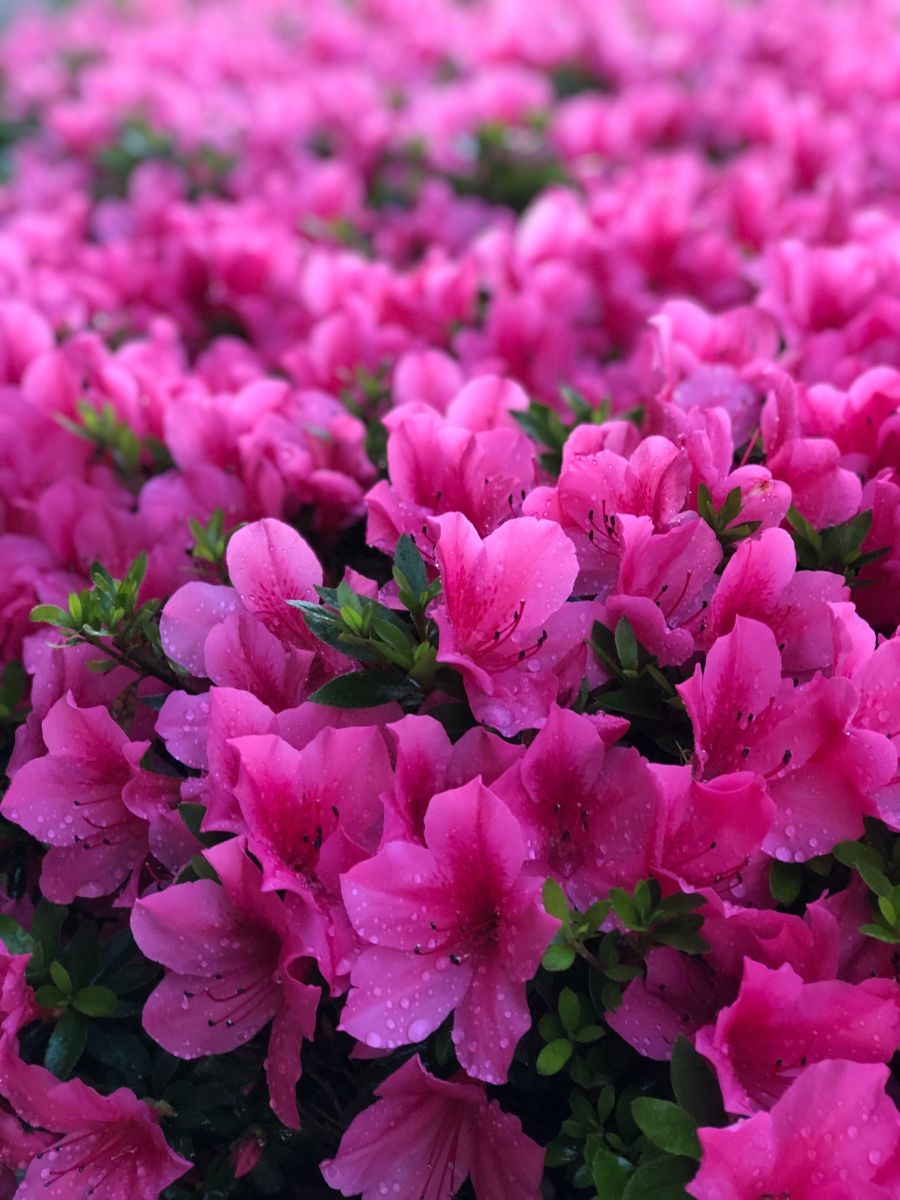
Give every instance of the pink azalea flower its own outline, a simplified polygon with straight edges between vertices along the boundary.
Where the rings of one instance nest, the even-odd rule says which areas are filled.
[[[664,838],[656,866],[696,889],[732,880],[743,869],[758,850],[773,821],[775,808],[760,777],[749,772],[738,772],[705,782],[693,779],[689,767],[654,765],[650,768],[664,788],[666,813]]]
[[[459,1062],[474,1077],[502,1083],[519,1039],[530,1026],[524,983],[532,977],[559,922],[545,914],[540,896],[541,880],[524,872],[525,844],[519,825],[505,804],[478,780],[434,797],[424,819],[426,847],[402,842],[387,843],[374,858],[356,865],[342,877],[342,891],[350,921],[367,945],[352,970],[352,989],[342,1016],[342,1027],[374,1048],[421,1042],[455,1010],[453,1037]]]
[[[800,436],[796,388],[789,376],[779,372],[771,374],[772,393],[763,410],[761,425],[767,453],[767,464],[773,475],[790,485],[794,504],[806,519],[819,529],[846,521],[859,510],[862,491],[860,480],[855,474],[841,465],[841,456],[837,445],[831,439]]]
[[[839,1057],[862,1063],[887,1062],[900,1046],[900,985],[878,978],[855,985],[836,980],[806,983],[787,963],[774,970],[747,958],[742,983],[736,1002],[720,1011],[714,1023],[698,1032],[695,1045],[715,1066],[727,1111],[746,1115],[771,1107],[809,1063]]]
[[[143,1026],[151,1037],[176,1057],[188,1059],[235,1050],[272,1021],[266,1068],[272,1108],[287,1126],[300,1127],[294,1088],[300,1075],[300,1044],[313,1036],[320,989],[307,983],[306,951],[294,927],[293,908],[276,896],[261,893],[261,873],[247,856],[242,839],[234,839],[204,852],[222,883],[205,880],[175,886],[137,901],[131,915],[132,932],[144,955],[168,968],[164,978],[144,1004]]]
[[[552,874],[562,885],[571,903],[583,911],[617,885],[629,889],[648,874],[658,855],[662,829],[662,791],[647,762],[633,749],[607,748],[622,728],[614,719],[584,716],[553,706],[546,722],[518,763],[492,786],[507,803],[521,825],[531,865],[542,878]]]
[[[139,764],[150,742],[132,742],[103,707],[77,708],[70,694],[52,706],[41,726],[48,753],[21,766],[2,802],[2,813],[51,847],[43,860],[41,885],[44,895],[58,903],[70,903],[76,896],[97,897],[114,892],[139,871],[151,850],[171,870],[182,866],[180,830],[173,842],[168,817],[178,801],[177,779],[144,771]]]
[[[615,535],[620,551],[618,575],[605,603],[605,622],[613,629],[623,616],[630,621],[639,642],[664,665],[678,665],[687,660],[694,650],[695,632],[700,633],[705,627],[704,613],[715,587],[715,571],[721,560],[721,547],[710,525],[700,519],[685,522],[664,533],[654,533],[650,518],[622,515],[615,522]]]
[[[900,1116],[884,1089],[889,1074],[885,1066],[829,1059],[809,1066],[769,1110],[725,1128],[705,1128],[698,1131],[703,1152],[699,1173],[685,1187],[698,1200],[758,1200],[760,1196],[785,1197],[798,1200],[892,1200],[900,1183]]]
[[[391,429],[387,449],[390,483],[381,480],[367,495],[368,542],[391,554],[400,535],[406,533],[418,540],[427,553],[428,538],[421,537],[428,518],[437,514],[457,512],[468,518],[482,538],[508,518],[517,516],[534,474],[534,445],[522,432],[512,428],[498,428],[475,433],[460,426],[450,424],[428,409],[407,416],[403,407],[385,421]]]
[[[781,658],[772,630],[756,621],[737,616],[731,633],[718,639],[708,653],[704,667],[678,688],[695,730],[694,776],[709,779],[746,768],[761,775],[776,806],[776,818],[762,848],[776,857],[801,861],[824,851],[843,838],[857,838],[862,831],[862,815],[879,813],[873,795],[894,777],[898,753],[885,735],[852,726],[860,695],[847,679],[818,676],[800,688],[781,678]]]
[[[124,1087],[103,1096],[77,1078],[62,1084],[42,1066],[24,1064],[9,1033],[0,1037],[0,1089],[6,1102],[34,1132],[20,1137],[17,1167],[26,1169],[15,1200],[83,1200],[120,1200],[125,1194],[137,1200],[157,1200],[161,1192],[193,1166],[169,1148],[158,1123],[158,1113]],[[0,1122],[0,1142],[5,1140],[10,1117]]]
[[[847,600],[850,592],[841,576],[822,571],[796,570],[796,553],[790,536],[784,529],[762,530],[757,539],[742,541],[725,567],[711,602],[702,644],[708,648],[717,638],[730,632],[738,615],[758,620],[771,628],[782,651],[783,670],[793,675],[831,668],[833,655],[831,604]]]
[[[161,641],[168,656],[198,678],[208,678],[216,685],[249,691],[276,710],[298,704],[312,692],[308,679],[314,669],[315,655],[312,651],[286,645],[258,618],[245,611],[234,588],[193,581],[179,588],[166,604],[160,618]]]
[[[288,600],[316,601],[315,587],[323,582],[321,567],[313,552],[299,533],[280,521],[264,519],[237,531],[228,542],[227,563],[230,578],[245,609],[259,618],[270,631],[282,641],[314,650],[320,646],[309,632],[299,611],[288,604]]]
[[[622,1003],[615,1011],[606,1014],[606,1021],[614,1031],[643,1056],[660,1061],[671,1059],[673,1043],[680,1036],[693,1037],[697,1030],[715,1017],[721,998],[714,976],[703,960],[687,956],[667,947],[660,947],[650,951],[646,963],[646,975],[633,979],[624,991]]]
[[[363,1200],[378,1200],[387,1193],[401,1200],[450,1200],[470,1176],[477,1200],[539,1200],[544,1150],[523,1132],[518,1118],[502,1110],[496,1100],[489,1101],[484,1087],[459,1072],[450,1080],[440,1080],[425,1070],[417,1054],[385,1080],[375,1091],[378,1101],[355,1118],[344,1134],[336,1157],[323,1163],[321,1169],[327,1183],[345,1196],[362,1195]]]
[[[249,848],[262,864],[262,890],[285,890],[302,899],[305,911],[302,921],[297,917],[297,930],[316,959],[334,994],[345,989],[355,943],[340,896],[339,875],[377,848],[384,818],[380,795],[390,785],[391,775],[386,746],[379,730],[369,727],[341,729],[325,728],[299,751],[278,736],[260,735],[233,739],[230,744],[241,760],[235,792],[245,824]]]
[[[264,890],[285,888],[305,894],[308,880],[314,877],[320,854],[327,854],[327,843],[338,828],[361,849],[373,851],[379,842],[382,811],[379,795],[390,784],[391,772],[386,748],[380,732],[371,726],[363,729],[325,729],[299,751],[281,738],[270,735],[236,738],[230,742],[240,758],[240,773],[235,791],[247,826],[249,847],[262,863]]]
[[[556,523],[520,517],[507,522],[483,540],[462,514],[449,514],[432,520],[439,533],[436,554],[444,592],[434,614],[439,631],[439,661],[457,667],[462,673],[474,712],[493,697],[492,724],[507,736],[542,720],[556,696],[556,679],[541,672],[541,650],[548,636],[544,626],[567,601],[578,571],[574,548]]]
[[[715,894],[706,890],[707,906],[701,910],[704,918],[702,934],[711,947],[704,957],[688,957],[664,946],[652,950],[647,958],[646,975],[637,977],[626,988],[620,1008],[606,1017],[612,1028],[642,1055],[659,1060],[669,1060],[673,1043],[678,1036],[693,1036],[701,1027],[714,1021],[719,1010],[737,999],[745,963],[748,959],[775,969],[787,962],[806,981],[833,979],[838,971],[838,929],[828,913],[809,906],[803,918],[774,910],[743,908],[718,899]]]
[[[387,742],[393,758],[393,778],[381,797],[384,808],[384,826],[382,844],[396,840],[424,843],[424,819],[430,801],[436,793],[457,787],[479,776],[489,788],[522,755],[524,747],[506,741],[480,726],[473,727],[452,745],[442,725],[434,718],[424,715],[409,715],[385,727]]]

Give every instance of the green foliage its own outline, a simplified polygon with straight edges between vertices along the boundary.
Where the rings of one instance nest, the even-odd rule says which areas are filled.
[[[352,372],[344,372],[346,382],[340,393],[341,400],[348,411],[366,426],[365,446],[369,459],[381,473],[387,469],[386,453],[388,434],[387,428],[382,418],[391,405],[388,383],[389,363],[384,363],[373,372],[360,365]],[[310,430],[314,435],[330,441],[331,435],[325,430]]]
[[[865,582],[858,579],[859,571],[868,564],[884,556],[889,550],[883,547],[865,553],[862,548],[871,530],[873,515],[872,510],[865,510],[841,524],[818,531],[807,521],[797,509],[792,507],[788,512],[787,518],[797,555],[798,566],[803,569],[827,571],[842,575],[851,587],[863,587]]]
[[[856,872],[869,890],[872,909],[872,920],[861,926],[861,932],[872,938],[893,945],[900,945],[900,836],[888,830],[882,823],[869,819],[866,823],[866,840],[859,842],[846,841],[837,844],[831,852],[835,860]]]
[[[673,1093],[680,1106],[693,1117],[698,1126],[710,1126],[721,1127],[728,1123],[716,1074],[707,1061],[685,1037],[678,1037],[673,1045],[670,1068]]]
[[[652,1143],[668,1153],[696,1158],[700,1158],[700,1145],[696,1134],[697,1124],[690,1114],[676,1104],[666,1100],[649,1097],[638,1097],[632,1103],[632,1111],[635,1121],[643,1133]]]
[[[125,421],[120,420],[113,405],[106,401],[98,408],[83,398],[76,405],[80,420],[75,421],[56,413],[56,420],[71,432],[94,445],[99,456],[104,456],[112,462],[122,480],[134,490],[138,490],[149,476],[170,469],[173,463],[164,445],[157,439],[150,437],[140,439]]]
[[[228,542],[237,527],[226,532],[223,509],[216,508],[205,525],[195,519],[191,518],[188,523],[191,534],[194,540],[190,552],[194,560],[212,568],[223,583],[229,583],[225,558]]]
[[[313,702],[347,708],[371,707],[394,700],[413,710],[438,681],[436,629],[425,613],[440,590],[439,580],[429,581],[424,560],[411,538],[404,536],[399,541],[392,569],[405,615],[353,591],[344,581],[335,588],[318,587],[321,604],[292,600],[286,602],[300,610],[307,626],[316,638],[362,664],[362,668],[329,681],[310,697]],[[452,686],[453,672],[440,671],[442,687]]]
[[[538,461],[545,472],[555,477],[561,471],[563,448],[574,427],[585,424],[601,425],[611,418],[611,403],[607,400],[596,406],[592,405],[573,389],[564,385],[559,390],[572,415],[568,425],[552,407],[533,401],[525,411],[514,411],[510,414],[530,438],[546,449],[540,453]],[[619,420],[628,419],[640,426],[644,416],[643,409],[637,408],[615,415]]]
[[[597,660],[610,677],[609,681],[585,695],[584,710],[588,712],[607,712],[629,718],[631,726],[627,739],[658,761],[662,759],[680,763],[686,760],[693,743],[692,727],[675,686],[681,679],[674,670],[661,668],[657,660],[639,643],[629,620],[622,616],[613,631],[599,621],[593,623],[590,645]]]
[[[535,122],[532,129],[507,127],[499,122],[490,122],[478,129],[470,143],[470,162],[468,170],[448,174],[447,179],[459,194],[477,196],[490,203],[506,205],[521,213],[545,187],[570,183],[562,164],[556,159],[546,138],[542,137],[538,127],[541,122]]]
[[[115,580],[101,564],[94,562],[89,573],[94,587],[70,594],[67,609],[52,605],[38,605],[31,610],[30,620],[50,625],[63,631],[62,645],[69,646],[85,643],[101,651],[106,657],[90,664],[91,669],[103,674],[118,665],[127,666],[141,677],[155,676],[172,687],[190,691],[199,689],[178,666],[167,659],[161,645],[158,621],[162,602],[158,600],[139,603],[139,594],[147,566],[147,556],[144,552],[134,560],[123,580]]]
[[[206,191],[221,191],[227,176],[235,165],[235,160],[209,144],[190,150],[180,149],[171,134],[155,128],[142,118],[135,116],[124,121],[116,139],[102,150],[97,157],[94,189],[98,198],[125,195],[132,172],[142,163],[150,161],[170,162],[182,169],[190,185],[190,192],[194,196]]]
[[[711,495],[705,483],[698,487],[697,510],[701,518],[711,527],[725,550],[729,550],[738,542],[748,537],[759,528],[761,521],[741,521],[735,524],[741,510],[742,496],[740,487],[733,488],[718,509],[713,505]]]
[[[642,974],[647,953],[656,946],[666,946],[687,954],[701,953],[707,948],[699,934],[703,918],[695,911],[705,903],[703,896],[678,893],[663,898],[656,880],[640,881],[631,893],[618,887],[584,913],[571,909],[558,882],[548,878],[543,887],[544,908],[561,923],[553,943],[546,951],[536,986],[545,1010],[536,1023],[542,1047],[537,1050],[536,1071],[539,1077],[567,1077],[572,1085],[567,1112],[561,1114],[559,1134],[548,1146],[547,1166],[565,1173],[568,1188],[594,1190],[598,1198],[650,1195],[655,1186],[661,1195],[684,1196],[683,1184],[692,1175],[699,1152],[697,1126],[726,1123],[716,1077],[706,1062],[684,1038],[674,1045],[671,1070],[638,1055],[611,1031],[607,1018],[621,1003],[623,988]]]

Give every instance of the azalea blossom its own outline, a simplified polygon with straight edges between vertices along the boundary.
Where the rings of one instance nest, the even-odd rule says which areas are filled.
[[[523,1133],[519,1121],[487,1096],[484,1086],[460,1072],[450,1080],[437,1079],[424,1068],[417,1054],[376,1089],[377,1103],[357,1117],[345,1133],[335,1158],[321,1165],[326,1181],[347,1197],[361,1193],[365,1200],[392,1193],[402,1200],[450,1200],[469,1175],[477,1200],[497,1200],[512,1195],[528,1200],[538,1198],[543,1155],[541,1148]]]
[[[351,972],[352,987],[342,1018],[342,1027],[374,1048],[422,1042],[451,1012],[455,1012],[453,1039],[459,1061],[473,1078],[503,1082],[518,1040],[530,1025],[523,984],[532,977],[559,922],[545,913],[540,898],[541,879],[524,873],[525,842],[516,819],[499,797],[477,780],[433,797],[424,818],[425,846],[396,841],[386,844],[378,854],[350,869],[340,880],[347,912],[356,931],[367,944]]]

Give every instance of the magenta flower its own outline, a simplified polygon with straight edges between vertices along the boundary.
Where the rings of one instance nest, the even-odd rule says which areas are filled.
[[[421,1042],[451,1013],[455,1012],[453,1039],[459,1061],[469,1074],[492,1083],[504,1081],[516,1044],[531,1024],[523,986],[533,975],[559,923],[545,913],[540,897],[541,879],[524,874],[525,846],[520,827],[505,804],[478,780],[433,797],[423,822],[427,847],[401,842],[387,843],[376,856],[352,868],[342,878],[342,891],[349,918],[360,937],[368,944],[352,969],[352,988],[342,1018],[342,1028],[374,1048]]]
[[[813,1065],[800,1075],[772,1108],[725,1128],[705,1128],[698,1131],[703,1153],[699,1172],[686,1188],[696,1200],[758,1200],[765,1196],[798,1200],[893,1200],[900,1187],[900,1115],[885,1091],[889,1071],[885,1066],[827,1059]]]
[[[435,518],[432,522],[439,532],[436,555],[443,588],[442,600],[434,613],[440,634],[439,661],[458,667],[464,677],[468,696],[476,714],[490,704],[490,723],[507,736],[544,718],[556,696],[557,684],[553,674],[541,671],[541,651],[549,635],[545,624],[568,600],[577,575],[575,548],[557,524],[526,517],[510,520],[483,540],[465,517],[457,513]]]
[[[307,628],[299,610],[290,606],[288,600],[316,601],[315,587],[323,582],[322,570],[317,558],[301,535],[289,526],[277,520],[265,519],[238,530],[228,542],[227,561],[230,578],[245,609],[261,620],[266,627],[282,641],[309,649],[321,649]]]
[[[773,822],[775,807],[767,792],[762,778],[748,771],[719,776],[708,782],[694,779],[689,768],[655,764],[650,769],[662,785],[665,795],[665,834],[655,867],[694,889],[726,883],[735,879],[758,851]]]
[[[338,831],[362,850],[374,851],[379,843],[383,811],[379,796],[391,783],[391,770],[382,733],[370,726],[362,729],[325,729],[299,751],[283,739],[269,734],[232,739],[231,744],[240,758],[240,773],[235,790],[247,828],[249,848],[263,866],[263,889],[284,889],[308,896],[321,857],[329,858],[329,841]]]
[[[617,578],[605,604],[606,622],[613,629],[623,616],[630,621],[640,643],[664,665],[679,664],[689,658],[694,649],[695,637],[704,627],[704,615],[716,582],[715,571],[721,559],[721,547],[710,526],[699,519],[686,521],[665,532],[655,533],[650,518],[624,515],[617,518],[612,530],[621,554]]]
[[[334,994],[345,989],[355,941],[340,896],[339,876],[378,847],[384,818],[380,795],[391,783],[391,772],[384,740],[376,728],[325,729],[300,750],[273,735],[238,737],[229,744],[240,758],[240,772],[235,791],[245,823],[249,848],[262,865],[262,890],[283,889],[302,899],[303,922],[296,916],[298,935],[302,937],[308,953],[313,953]]]
[[[150,850],[171,869],[180,868],[183,830],[169,828],[167,818],[179,799],[177,779],[144,771],[139,764],[150,742],[132,742],[104,707],[78,708],[69,693],[51,708],[41,726],[48,753],[22,765],[0,805],[0,811],[51,847],[43,860],[41,885],[44,895],[58,903],[70,903],[76,896],[99,897],[116,891],[139,871]]]
[[[522,756],[525,747],[504,740],[481,726],[474,726],[452,745],[442,725],[431,716],[409,715],[385,727],[385,734],[395,764],[390,785],[381,797],[384,807],[383,843],[397,840],[424,843],[424,818],[431,800],[436,793],[457,787],[478,777],[489,787]]]
[[[606,748],[619,732],[609,718],[584,716],[553,706],[545,724],[518,763],[493,785],[498,795],[505,799],[522,827],[531,864],[540,876],[553,875],[562,885],[571,903],[583,910],[605,895],[613,885],[630,889],[649,874],[659,855],[663,821],[662,790],[648,763],[632,748]]]
[[[770,1108],[808,1064],[836,1057],[863,1063],[887,1062],[900,1045],[900,984],[875,978],[856,985],[836,980],[807,983],[787,964],[774,970],[747,958],[737,1001],[720,1011],[714,1023],[697,1033],[696,1046],[715,1066],[728,1112],[748,1115],[760,1109]]]
[[[659,947],[650,951],[646,961],[646,975],[637,977],[628,984],[621,1004],[615,1011],[606,1013],[607,1022],[613,1030],[643,1056],[660,1061],[670,1060],[674,1042],[680,1036],[692,1037],[704,1025],[715,1018],[722,996],[715,977],[704,960],[687,956],[667,947]]]
[[[166,975],[147,1000],[143,1014],[144,1029],[156,1041],[176,1057],[188,1059],[235,1050],[272,1021],[266,1068],[272,1108],[285,1124],[299,1128],[295,1086],[300,1074],[300,1044],[313,1036],[320,989],[307,983],[306,952],[294,928],[291,907],[276,896],[260,892],[261,874],[245,852],[242,839],[234,839],[204,852],[221,879],[221,885],[208,879],[179,885],[137,901],[132,912],[132,931],[143,954],[167,968]]]
[[[879,814],[875,795],[894,777],[898,754],[887,736],[853,724],[861,696],[847,678],[815,676],[808,684],[795,687],[791,680],[782,679],[781,656],[770,627],[744,617],[736,617],[731,633],[718,639],[708,653],[704,667],[678,687],[695,730],[694,774],[706,780],[746,769],[760,774],[776,807],[775,820],[762,848],[774,857],[803,861],[827,850],[839,840],[857,838],[862,831],[862,816]]]
[[[520,511],[522,499],[534,480],[534,444],[515,428],[493,428],[478,433],[448,422],[432,410],[399,408],[385,420],[391,430],[387,448],[390,482],[379,481],[367,496],[368,541],[391,554],[401,533],[411,534],[428,552],[428,539],[421,536],[427,518],[444,513],[462,513],[482,537]]]
[[[488,1099],[484,1087],[459,1072],[450,1080],[437,1079],[425,1070],[417,1054],[374,1090],[378,1101],[355,1118],[342,1138],[336,1157],[321,1164],[326,1182],[345,1196],[362,1195],[362,1200],[380,1200],[385,1194],[400,1200],[451,1200],[469,1175],[478,1200],[539,1200],[544,1150],[523,1132],[519,1120]]]
[[[170,1149],[159,1127],[157,1113],[125,1087],[103,1096],[77,1078],[62,1084],[43,1066],[24,1064],[9,1033],[0,1038],[0,1089],[6,1102],[33,1132],[22,1131],[13,1154],[21,1157],[11,1165],[26,1169],[15,1200],[121,1200],[125,1195],[138,1200],[157,1200],[161,1192],[193,1166]],[[0,1116],[0,1141],[6,1141],[14,1118]],[[0,1149],[0,1162],[8,1151]]]
[[[831,668],[834,653],[831,605],[847,599],[849,592],[842,576],[823,571],[796,570],[796,548],[785,529],[763,529],[758,538],[742,541],[725,567],[710,605],[703,645],[706,649],[719,637],[732,631],[737,615],[760,621],[770,627],[782,649],[783,670],[792,675]]]

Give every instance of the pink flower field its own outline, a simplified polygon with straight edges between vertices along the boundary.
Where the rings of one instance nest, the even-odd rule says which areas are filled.
[[[0,1200],[900,1200],[900,0],[63,0],[30,2],[0,34]]]

